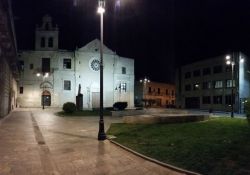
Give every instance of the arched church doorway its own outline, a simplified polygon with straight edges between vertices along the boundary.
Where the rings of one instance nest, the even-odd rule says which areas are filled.
[[[44,90],[41,96],[41,105],[44,106],[51,106],[51,93],[49,91],[45,90],[45,92]]]

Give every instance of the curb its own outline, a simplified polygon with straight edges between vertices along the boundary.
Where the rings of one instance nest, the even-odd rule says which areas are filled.
[[[180,173],[184,173],[188,175],[201,175],[201,174],[194,172],[179,168],[172,165],[167,164],[159,161],[155,159],[148,157],[133,150],[125,146],[118,143],[113,140],[108,138],[109,141],[114,144],[134,154],[135,155],[140,157],[151,162],[155,163],[159,165],[170,169]]]

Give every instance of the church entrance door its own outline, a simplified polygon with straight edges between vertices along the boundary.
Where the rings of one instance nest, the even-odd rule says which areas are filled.
[[[43,91],[41,98],[41,105],[44,106],[42,105],[47,106],[51,106],[51,95],[49,91],[45,90],[46,91]]]

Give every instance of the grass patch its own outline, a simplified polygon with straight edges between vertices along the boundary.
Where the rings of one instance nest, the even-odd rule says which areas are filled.
[[[117,136],[114,140],[138,152],[170,164],[183,168],[205,174],[217,174],[226,175],[241,174],[250,174],[250,128],[247,123],[247,121],[242,119],[220,118],[213,118],[205,122],[174,124],[112,124],[108,132],[108,134]]]
[[[85,110],[81,111],[76,111],[72,113],[66,113],[63,111],[57,112],[56,115],[63,117],[75,117],[90,116],[99,116],[99,110]],[[104,116],[110,116],[112,115],[111,111],[107,110],[104,110],[103,112]]]

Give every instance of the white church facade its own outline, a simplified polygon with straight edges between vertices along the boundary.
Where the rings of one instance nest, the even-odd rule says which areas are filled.
[[[79,85],[83,96],[83,109],[99,108],[100,84],[100,69],[99,64],[100,52],[99,48],[100,42],[97,38],[81,48],[72,51],[62,50],[58,49],[58,37],[59,31],[57,27],[53,27],[51,17],[47,15],[43,17],[43,21],[42,26],[36,28],[35,43],[35,50],[23,51],[19,51],[19,63],[21,67],[21,72],[19,84],[19,90],[17,102],[20,107],[40,107],[44,104],[45,106],[60,107],[66,102],[76,102],[76,96],[78,95]],[[120,101],[128,103],[128,107],[134,107],[134,60],[129,58],[120,57],[114,52],[105,46],[103,49],[104,79],[104,107],[111,107],[116,102]]]

